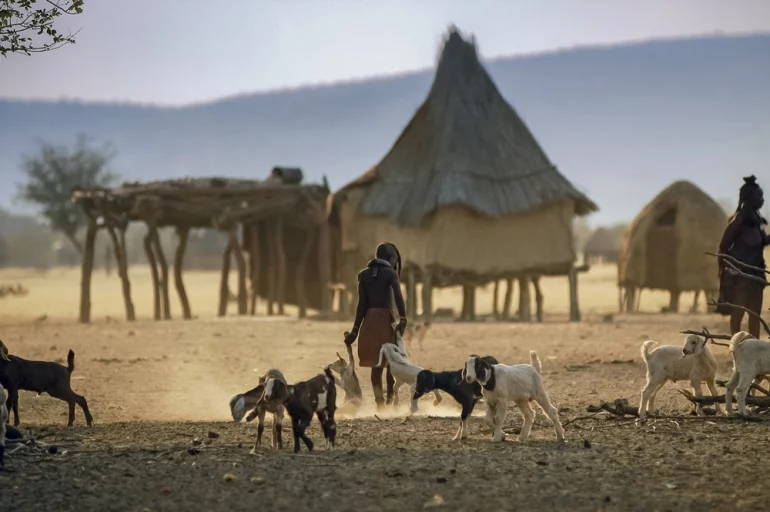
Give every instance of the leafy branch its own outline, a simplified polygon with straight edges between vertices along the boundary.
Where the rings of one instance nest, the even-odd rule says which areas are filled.
[[[0,0],[0,56],[15,53],[29,55],[53,50],[68,44],[74,44],[77,32],[62,32],[54,27],[55,22],[62,16],[81,14],[83,10],[84,0]]]

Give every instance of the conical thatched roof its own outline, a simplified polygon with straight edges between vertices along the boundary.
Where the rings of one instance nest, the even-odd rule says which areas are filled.
[[[644,288],[686,291],[699,290],[714,291],[718,289],[717,259],[703,253],[707,252],[717,252],[721,237],[728,221],[728,216],[716,201],[690,181],[677,181],[666,188],[646,205],[627,228],[622,241],[618,263],[618,284]]]
[[[540,207],[567,199],[575,201],[575,214],[582,215],[598,210],[597,206],[566,179],[550,161],[517,113],[504,99],[479,61],[475,45],[463,39],[453,27],[448,33],[430,92],[389,152],[378,165],[345,188],[366,185],[369,189],[362,203],[362,212],[367,215],[386,215],[398,226],[419,226],[425,217],[436,209],[444,206],[462,204],[479,213],[496,218],[512,214],[528,212]]]

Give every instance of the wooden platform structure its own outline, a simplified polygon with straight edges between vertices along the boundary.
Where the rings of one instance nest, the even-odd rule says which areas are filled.
[[[229,294],[228,281],[231,259],[235,259],[238,275],[238,315],[255,314],[258,296],[267,300],[267,314],[283,314],[285,304],[297,304],[301,318],[311,308],[330,312],[331,251],[327,218],[328,185],[303,185],[301,169],[276,167],[267,180],[248,180],[213,177],[125,184],[113,189],[80,189],[73,191],[73,200],[80,204],[88,219],[82,267],[80,322],[90,322],[91,298],[91,277],[94,260],[94,244],[99,230],[106,231],[111,240],[123,292],[127,321],[135,320],[126,255],[126,230],[130,222],[143,222],[147,227],[144,247],[153,280],[155,320],[170,319],[169,265],[161,247],[157,229],[169,227],[176,229],[178,241],[173,260],[173,279],[185,319],[193,318],[183,280],[183,263],[190,229],[211,228],[227,233],[229,240],[223,255],[218,315],[226,316]],[[251,285],[250,294],[247,288],[247,278]]]

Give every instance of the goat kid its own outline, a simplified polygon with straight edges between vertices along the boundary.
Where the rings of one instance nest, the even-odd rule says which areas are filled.
[[[67,358],[67,367],[54,362],[38,361],[31,361],[9,354],[7,348],[0,339],[0,350],[6,357],[0,360],[0,383],[8,392],[7,408],[13,411],[14,417],[14,427],[20,424],[18,410],[19,390],[31,391],[39,394],[46,393],[55,398],[67,402],[69,407],[68,426],[73,426],[75,415],[75,404],[79,405],[83,411],[88,427],[92,425],[93,419],[89,411],[86,399],[82,396],[75,393],[71,387],[71,376],[75,368],[74,360],[75,356],[73,351],[69,350]]]
[[[285,409],[281,400],[270,400],[260,401],[265,389],[266,381],[270,379],[278,379],[285,384],[286,380],[281,372],[276,369],[270,369],[265,375],[259,378],[258,386],[242,394],[235,395],[230,401],[231,414],[235,423],[240,423],[247,410],[252,410],[246,418],[247,423],[258,417],[257,435],[251,454],[255,454],[261,443],[264,430],[264,423],[265,415],[269,412],[273,414],[272,433],[272,448],[277,449],[283,448],[282,437],[282,425]]]
[[[310,380],[289,385],[277,379],[268,379],[265,385],[265,390],[263,396],[260,400],[280,400],[284,405],[292,421],[292,429],[294,440],[294,453],[298,453],[300,449],[300,440],[302,440],[309,452],[313,450],[314,443],[306,436],[305,431],[312,421],[313,413],[317,416],[322,428],[326,442],[326,449],[333,449],[336,437],[336,423],[334,417],[336,406],[336,387],[335,379],[330,369],[326,367],[323,374],[318,375]]]
[[[481,385],[477,382],[470,383],[466,382],[462,375],[462,370],[437,372],[425,369],[417,375],[413,400],[417,400],[425,394],[437,390],[444,391],[455,399],[462,406],[460,427],[453,440],[466,439],[469,433],[468,419],[472,413],[477,403],[482,397]],[[499,363],[493,356],[486,356],[481,358],[491,365]],[[494,426],[490,424],[491,429]]]
[[[507,402],[512,401],[518,405],[522,413],[524,420],[519,437],[520,443],[528,439],[536,414],[529,403],[534,400],[554,425],[558,442],[564,441],[564,432],[558,416],[558,410],[552,404],[546,391],[541,377],[542,365],[535,351],[530,351],[531,364],[522,364],[510,366],[501,364],[490,364],[479,356],[471,355],[466,362],[463,372],[463,378],[468,383],[478,382],[482,388],[482,393],[487,406],[487,423],[493,425],[493,442],[502,442],[505,436],[502,429],[507,411]]]
[[[650,348],[658,343],[651,340],[646,341],[642,344],[641,355],[647,367],[646,384],[642,391],[639,412],[639,419],[643,420],[647,414],[655,411],[654,404],[657,394],[666,382],[689,381],[697,397],[702,396],[701,383],[705,382],[712,396],[717,396],[716,377],[718,363],[709,349],[706,338],[691,334],[686,337],[684,346],[668,345],[663,345],[650,352]],[[696,408],[698,415],[704,416],[703,407],[699,403]],[[717,413],[721,412],[720,404],[715,404]]]
[[[407,355],[403,348],[403,342],[401,337],[397,334],[397,341],[401,344],[385,343],[381,348],[378,362],[376,367],[381,367],[386,363],[389,365],[391,373],[395,379],[394,390],[394,401],[393,403],[396,407],[399,403],[399,390],[401,386],[405,384],[409,386],[411,399],[410,408],[412,414],[418,410],[417,399],[414,398],[418,373],[423,372],[423,368],[412,363],[407,359]],[[433,405],[436,406],[441,402],[442,397],[438,390],[433,389],[434,400]]]
[[[729,350],[733,359],[733,374],[726,384],[725,399],[725,407],[727,414],[733,414],[732,403],[733,393],[735,393],[738,404],[738,414],[746,416],[746,397],[752,383],[756,377],[770,375],[770,342],[756,339],[746,331],[741,331],[732,336]]]
[[[345,394],[344,398],[345,402],[340,408],[351,405],[353,409],[357,411],[361,407],[363,400],[361,387],[355,369],[355,360],[352,352],[352,348],[348,345],[348,354],[349,360],[347,361],[337,352],[336,354],[338,359],[332,362],[327,365],[331,370],[339,374],[340,379],[337,383],[343,390]]]

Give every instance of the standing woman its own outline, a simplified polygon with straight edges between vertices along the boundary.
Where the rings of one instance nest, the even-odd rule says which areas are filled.
[[[377,406],[380,409],[384,403],[382,381],[383,367],[376,368],[381,347],[386,343],[395,343],[395,337],[393,325],[395,319],[394,306],[399,316],[399,322],[396,329],[403,337],[407,322],[404,301],[400,286],[401,257],[395,245],[391,243],[382,243],[376,247],[375,256],[358,275],[358,301],[353,329],[345,338],[345,345],[350,346],[360,336],[358,344],[359,367],[371,367],[371,380]],[[392,403],[394,382],[388,366],[387,377],[387,404]]]
[[[764,247],[770,244],[770,239],[763,228],[768,222],[758,213],[764,204],[763,190],[756,182],[755,176],[745,177],[739,196],[739,204],[724,233],[719,248],[719,253],[728,255],[745,264],[765,269]],[[720,282],[719,302],[725,302],[744,307],[760,316],[762,308],[764,285],[753,280],[728,272],[726,263],[720,258],[719,264]],[[740,331],[745,312],[737,308],[718,307],[717,312],[725,316],[730,315],[730,333],[734,334]],[[760,335],[760,326],[759,319],[753,315],[748,316],[748,332],[758,339]],[[764,279],[764,272],[742,268],[741,271]]]

